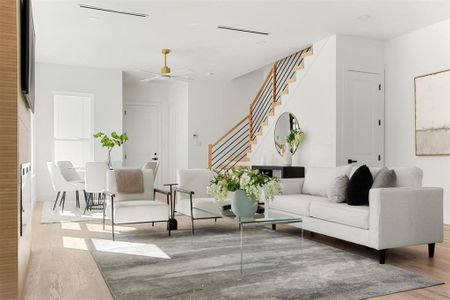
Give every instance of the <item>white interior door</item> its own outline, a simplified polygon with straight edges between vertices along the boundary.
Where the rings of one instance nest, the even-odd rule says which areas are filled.
[[[142,167],[144,163],[156,158],[160,158],[161,140],[161,113],[159,105],[155,104],[155,105],[125,105],[124,125],[125,131],[129,139],[125,144],[124,151],[124,158],[125,166],[130,167]],[[163,171],[159,167],[157,179],[162,177],[160,173]]]
[[[346,70],[344,81],[343,122],[343,153],[345,162],[349,163],[366,164],[369,166],[382,166],[384,161],[384,102],[382,82],[383,78],[382,74],[362,72],[350,70]]]

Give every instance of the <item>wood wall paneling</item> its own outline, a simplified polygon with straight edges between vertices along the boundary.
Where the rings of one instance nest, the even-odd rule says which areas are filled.
[[[0,3],[0,141],[1,145],[0,150],[0,251],[0,299],[16,299],[18,290],[18,271],[17,267],[18,261],[17,253],[18,243],[18,171],[17,130],[18,76],[17,69],[18,63],[17,58],[18,54],[17,31],[17,0],[2,0]]]

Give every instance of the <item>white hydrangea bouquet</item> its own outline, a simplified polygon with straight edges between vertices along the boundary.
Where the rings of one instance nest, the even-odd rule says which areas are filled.
[[[208,193],[213,197],[220,202],[223,202],[227,197],[229,192],[234,192],[238,190],[243,190],[250,201],[259,202],[261,197],[261,192],[263,192],[266,199],[269,200],[273,200],[274,196],[282,192],[282,186],[278,178],[271,177],[257,170],[253,170],[245,168],[232,168],[224,173],[216,174],[208,187]]]

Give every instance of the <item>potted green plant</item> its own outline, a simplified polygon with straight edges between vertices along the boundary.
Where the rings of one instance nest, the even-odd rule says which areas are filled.
[[[299,129],[292,129],[289,133],[286,138],[286,141],[289,146],[290,149],[288,149],[292,154],[295,153],[298,147],[302,142],[303,141],[305,136],[304,132]]]
[[[252,170],[245,168],[232,168],[224,173],[216,174],[208,187],[208,193],[216,199],[217,201],[222,202],[227,198],[229,192],[234,192],[231,201],[231,209],[237,217],[248,217],[254,215],[261,197],[261,192],[263,192],[266,199],[271,201],[274,197],[274,195],[281,193],[282,187],[278,179],[269,176],[257,170]]]
[[[112,168],[111,157],[111,153],[112,149],[116,146],[120,147],[121,146],[128,140],[128,136],[124,133],[120,134],[120,135],[113,131],[109,136],[106,134],[102,132],[95,133],[93,136],[95,139],[99,138],[102,146],[103,147],[108,149],[108,158],[107,160],[108,166],[111,170]]]

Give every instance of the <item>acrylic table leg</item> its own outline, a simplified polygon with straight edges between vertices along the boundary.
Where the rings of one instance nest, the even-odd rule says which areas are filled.
[[[242,275],[243,271],[243,229],[244,227],[241,223],[240,230],[240,252],[241,256],[240,267],[240,272]]]

